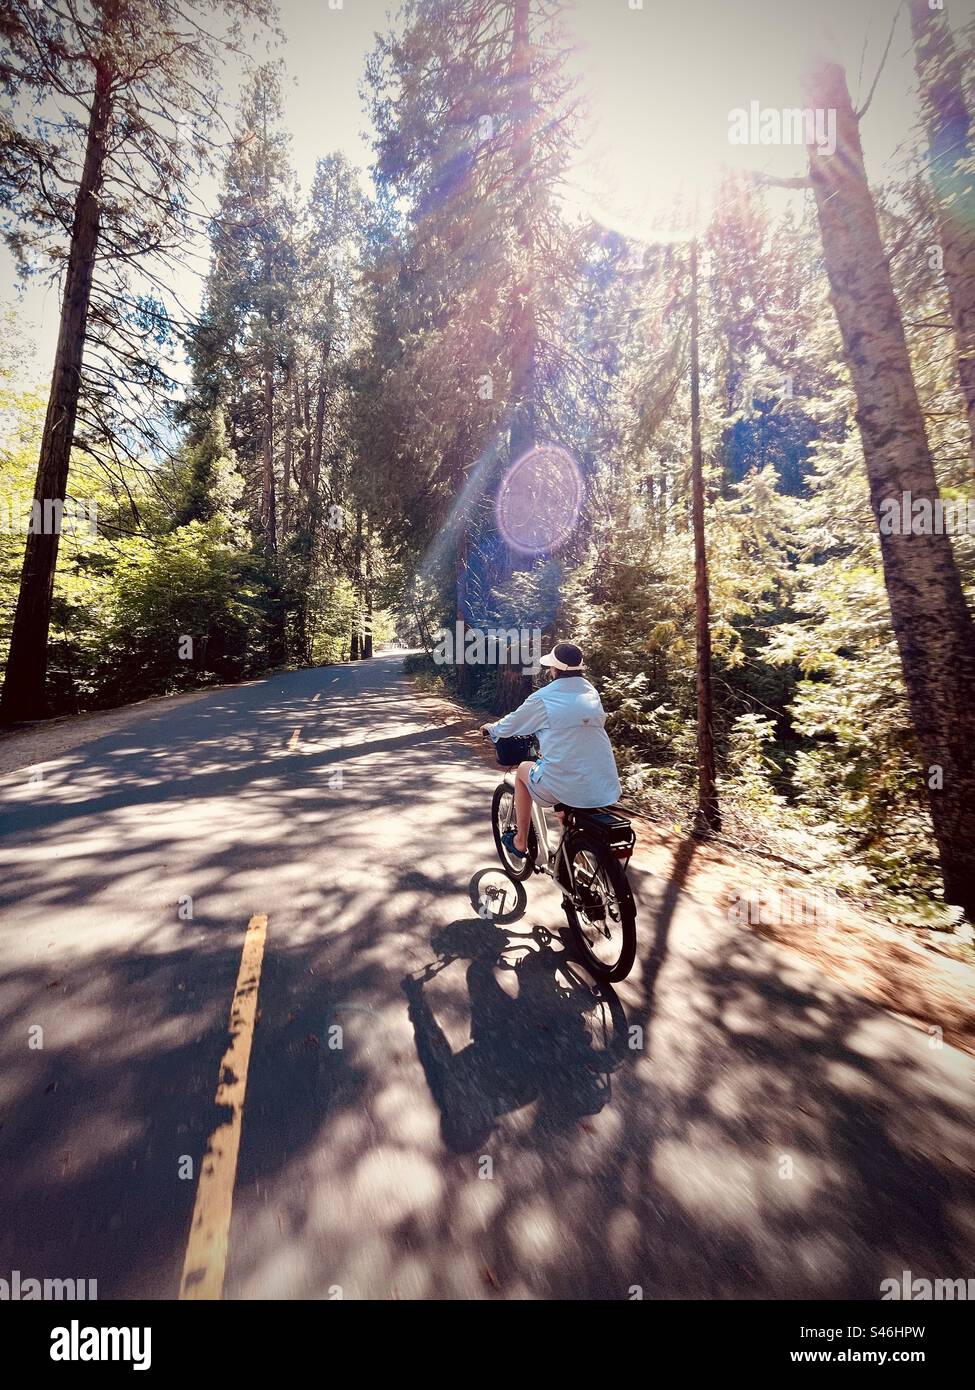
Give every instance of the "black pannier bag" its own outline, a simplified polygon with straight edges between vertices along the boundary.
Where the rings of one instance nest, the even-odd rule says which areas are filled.
[[[494,743],[497,760],[500,766],[506,768],[516,767],[522,761],[534,759],[537,754],[537,744],[533,735],[501,737]]]

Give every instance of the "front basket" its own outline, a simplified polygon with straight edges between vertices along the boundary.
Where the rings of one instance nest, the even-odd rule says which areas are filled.
[[[536,755],[536,741],[531,735],[525,736],[501,737],[495,743],[495,750],[498,763],[501,767],[508,768],[517,766],[520,762],[533,759]]]

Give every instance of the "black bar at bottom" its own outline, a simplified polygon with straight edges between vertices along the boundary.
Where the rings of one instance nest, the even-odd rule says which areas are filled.
[[[168,1379],[221,1371],[233,1381],[265,1371],[303,1377],[314,1367],[323,1373],[351,1361],[372,1377],[387,1354],[395,1374],[412,1361],[414,1371],[441,1378],[453,1370],[470,1370],[470,1354],[481,1334],[500,1352],[506,1332],[519,1338],[495,1364],[499,1376],[511,1373],[511,1352],[527,1338],[557,1366],[563,1362],[577,1378],[582,1359],[620,1355],[620,1370],[638,1354],[649,1376],[657,1365],[726,1373],[840,1367],[945,1371],[964,1362],[973,1326],[968,1302],[629,1302],[614,1313],[602,1304],[589,1322],[579,1307],[521,1301],[500,1309],[482,1304],[339,1301],[315,1302],[181,1303],[176,1302],[0,1303],[0,1320],[5,1364],[18,1366],[20,1379],[34,1371],[69,1380],[80,1373],[146,1375]],[[459,1338],[469,1327],[471,1339],[458,1365]]]

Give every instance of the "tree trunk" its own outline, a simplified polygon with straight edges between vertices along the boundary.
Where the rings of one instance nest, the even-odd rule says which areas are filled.
[[[825,265],[857,402],[856,416],[862,440],[872,507],[877,519],[886,588],[912,719],[924,765],[923,777],[942,866],[946,898],[975,918],[975,625],[967,608],[949,537],[944,534],[885,534],[879,523],[883,501],[910,493],[914,500],[936,501],[938,488],[912,373],[903,327],[864,167],[858,127],[842,69],[833,61],[817,59],[804,79],[808,105],[837,111],[837,147],[832,157],[810,146],[810,171],[823,241]]]
[[[313,463],[314,490],[316,497],[319,492],[321,476],[326,398],[326,372],[332,344],[331,323],[328,331],[322,342],[317,395]],[[330,318],[334,305],[335,283],[334,275],[330,280],[328,304]]]
[[[435,645],[426,625],[421,608],[417,601],[415,590],[411,585],[409,597],[421,642],[427,654],[432,655]]]
[[[698,801],[695,818],[695,828],[700,834],[720,830],[721,822],[717,795],[713,730],[713,707],[709,613],[709,591],[704,518],[704,489],[700,410],[698,244],[696,238],[691,244],[691,341],[690,345],[692,516],[695,559],[695,587]]]
[[[285,383],[284,398],[286,411],[284,453],[281,492],[281,541],[283,546],[288,536],[293,459],[294,423],[293,393],[291,388],[292,373],[289,368]]]
[[[530,39],[530,0],[515,0],[512,50],[510,70],[513,93],[512,179],[514,203],[514,224],[519,250],[518,274],[514,288],[511,318],[512,332],[511,399],[513,413],[509,439],[509,458],[513,462],[534,447],[537,441],[537,358],[538,336],[536,319],[534,275],[535,250],[531,192],[533,184],[532,78]]]
[[[944,11],[929,8],[928,0],[909,0],[923,121],[927,139],[937,227],[943,262],[943,271],[955,336],[959,379],[968,417],[972,454],[975,462],[975,176],[971,118],[965,95],[963,62]]]
[[[325,366],[328,348],[326,343],[322,343],[321,360],[317,390],[315,428],[312,471],[313,489],[316,497],[320,491],[325,409]]]
[[[105,61],[96,67],[94,93],[90,112],[84,164],[75,203],[70,246],[54,366],[34,490],[42,521],[55,508],[43,506],[57,499],[64,507],[81,383],[82,366],[100,225],[100,194],[113,109],[113,71]],[[60,535],[58,526],[46,535],[43,525],[35,531],[33,524],[28,534],[0,709],[0,718],[6,722],[36,718],[46,712],[45,691],[48,640]]]
[[[363,518],[362,508],[358,508],[357,513],[356,535],[354,549],[354,571],[353,575],[354,597],[350,647],[352,660],[360,660],[362,653],[362,577],[361,573],[362,557]]]
[[[310,384],[306,364],[304,372],[304,380],[303,399],[299,413],[303,421],[303,446],[300,470],[300,492],[306,498],[311,486],[312,472],[312,436],[310,410]]]
[[[311,492],[311,439],[308,371],[305,365],[302,383],[295,379],[293,393],[293,414],[302,435],[296,482],[296,493],[292,510],[292,531],[295,539],[292,560],[299,577],[293,591],[297,648],[304,665],[312,662],[313,643],[309,636],[308,609],[308,588],[315,566],[315,541]],[[289,439],[286,449],[290,463],[289,484],[294,471],[294,445]]]
[[[460,518],[456,558],[455,589],[456,596],[455,607],[456,631],[461,635],[461,645],[455,656],[457,663],[457,691],[460,698],[466,698],[470,692],[470,673],[464,658],[464,640],[466,636],[467,596],[468,532],[468,519],[466,515]]]
[[[372,582],[372,535],[371,526],[367,523],[365,543],[365,586],[364,590],[365,604],[365,625],[363,647],[363,659],[370,659],[373,655],[373,605]]]
[[[276,499],[273,459],[274,381],[272,353],[268,350],[265,355],[264,382],[265,423],[264,432],[261,518],[265,540],[265,551],[268,556],[276,554],[277,542]]]
[[[264,430],[261,520],[264,532],[265,553],[269,558],[277,554],[277,523],[274,466],[273,457],[275,338],[272,306],[268,302],[264,311],[264,330],[265,336],[263,352],[265,422]],[[264,214],[268,215],[270,196],[268,161],[268,138],[267,105],[265,101],[262,105],[263,129],[263,180]],[[274,281],[273,251],[270,240],[265,240],[263,256],[265,291],[270,294]]]
[[[513,92],[512,189],[515,202],[514,225],[520,253],[511,309],[511,397],[512,415],[509,437],[509,464],[516,462],[537,444],[537,357],[538,335],[534,297],[534,229],[531,211],[531,191],[534,178],[532,127],[532,82],[530,36],[530,0],[514,0],[513,37],[510,71]],[[516,664],[505,664],[500,668],[498,688],[501,710],[516,708],[527,695],[531,684]],[[504,579],[525,566],[525,559],[506,546],[503,569]]]

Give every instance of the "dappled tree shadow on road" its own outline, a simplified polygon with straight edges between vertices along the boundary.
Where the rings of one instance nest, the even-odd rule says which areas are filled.
[[[626,1046],[612,1072],[592,1063],[594,1014],[581,983],[565,980],[558,891],[533,880],[523,932],[467,918],[470,871],[492,854],[488,808],[495,777],[414,703],[411,690],[382,663],[360,673],[304,672],[199,703],[78,750],[51,769],[41,792],[5,778],[0,847],[0,1266],[30,1275],[97,1277],[100,1297],[176,1296],[196,1184],[179,1178],[181,1155],[199,1163],[219,1115],[213,1101],[244,930],[252,912],[270,916],[231,1227],[226,1297],[391,1297],[624,1298],[628,1296],[876,1298],[882,1278],[959,1276],[972,1268],[972,1062],[832,984],[801,958],[730,924],[721,910],[649,874],[633,873],[639,903],[637,967],[616,992],[626,1016]],[[44,1026],[43,1050],[27,1046],[33,1025]],[[182,921],[177,904],[189,895],[194,916]]]
[[[403,982],[418,1052],[428,1084],[440,1110],[443,1140],[455,1152],[473,1152],[486,1143],[499,1117],[538,1101],[534,1128],[569,1127],[582,1116],[596,1114],[610,1099],[609,1079],[626,1045],[626,1018],[612,990],[589,984],[544,927],[517,934],[479,919],[457,921],[435,933],[431,943],[439,960]],[[470,1021],[470,1041],[454,1052],[425,992],[425,985],[457,960],[469,962],[464,975]],[[510,975],[509,990],[499,981]]]

